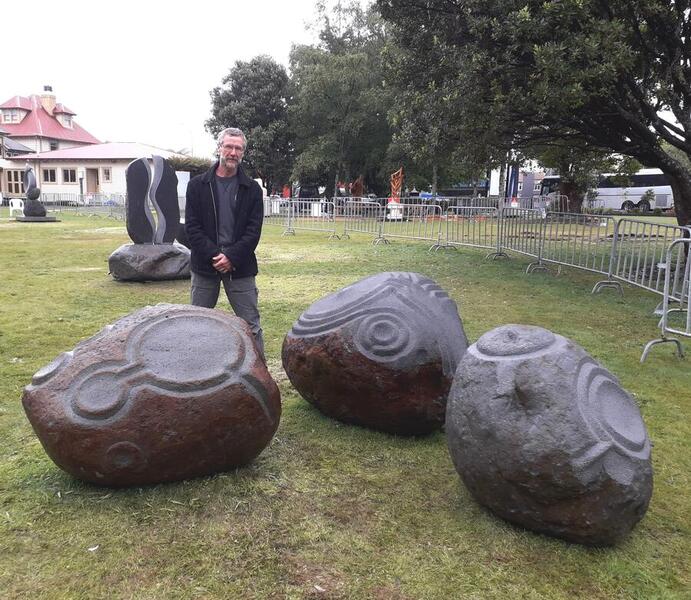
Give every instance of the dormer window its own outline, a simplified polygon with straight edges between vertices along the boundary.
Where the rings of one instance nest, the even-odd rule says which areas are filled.
[[[62,114],[57,115],[57,117],[62,126],[68,128],[72,128],[73,126],[72,115],[66,113],[62,113]]]
[[[2,114],[2,123],[19,123],[22,119],[23,115],[21,110],[14,108],[9,109],[3,109]]]

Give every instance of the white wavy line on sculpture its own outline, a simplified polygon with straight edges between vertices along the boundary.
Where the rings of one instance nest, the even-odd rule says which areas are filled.
[[[164,173],[164,161],[162,157],[154,154],[152,157],[154,165],[154,175],[148,193],[148,197],[151,203],[154,207],[158,218],[158,222],[156,226],[153,240],[154,244],[158,244],[162,243],[166,229],[166,219],[163,211],[156,200],[156,194]]]

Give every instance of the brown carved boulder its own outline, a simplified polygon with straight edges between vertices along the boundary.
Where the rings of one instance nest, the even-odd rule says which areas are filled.
[[[488,332],[469,348],[459,365],[449,397],[446,424],[448,446],[457,471],[476,500],[504,519],[533,530],[587,545],[611,545],[623,538],[645,514],[652,494],[652,474],[650,441],[637,405],[612,374],[590,357],[584,349],[567,339],[542,328],[519,325],[506,325]]]
[[[317,301],[302,314],[284,340],[282,355],[284,368],[294,386],[304,398],[324,413],[341,421],[402,435],[425,434],[439,428],[444,423],[446,401],[455,369],[468,344],[455,302],[433,281],[417,273],[385,272],[361,280]]]
[[[23,393],[23,405],[31,424],[49,456],[60,467],[78,479],[104,485],[127,486],[178,480],[228,470],[248,463],[266,447],[278,427],[281,410],[279,391],[257,350],[246,322],[225,312],[184,305],[162,304],[141,309],[115,322],[37,372]]]

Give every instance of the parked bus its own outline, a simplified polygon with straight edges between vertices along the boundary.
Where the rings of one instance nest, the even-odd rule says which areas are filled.
[[[653,208],[668,209],[673,207],[673,198],[672,191],[668,178],[658,169],[641,169],[636,173],[627,177],[614,174],[602,174],[599,179],[592,198],[585,201],[590,208],[600,208],[627,211],[635,209],[646,212]],[[547,196],[559,194],[559,176],[549,176],[542,179],[540,196]],[[629,182],[628,186],[621,186],[621,180]]]

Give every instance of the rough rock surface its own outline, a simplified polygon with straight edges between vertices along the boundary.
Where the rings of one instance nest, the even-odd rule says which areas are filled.
[[[457,364],[467,347],[467,341],[455,302],[431,279],[415,273],[385,272],[366,278],[317,301],[302,314],[284,340],[282,356],[284,368],[294,386],[304,398],[326,414],[342,421],[397,434],[410,435],[429,433],[443,425],[447,396]]]
[[[25,201],[24,208],[23,212],[25,217],[45,217],[47,213],[46,209],[42,203],[36,198],[27,197]],[[38,188],[34,188],[35,191]]]
[[[183,279],[190,278],[190,251],[185,247],[174,244],[124,244],[117,249],[109,256],[109,271],[116,280],[130,281],[149,281]]]
[[[449,449],[457,471],[474,497],[498,516],[527,528],[575,542],[592,545],[612,545],[626,535],[645,514],[652,492],[652,471],[649,439],[637,405],[612,374],[592,359],[583,349],[567,339],[541,328],[518,325],[507,325],[488,332],[469,348],[459,365],[449,397],[446,426]]]
[[[112,486],[142,485],[182,479],[223,471],[248,463],[266,447],[278,427],[281,409],[279,391],[260,357],[246,322],[225,312],[191,306],[163,304],[144,308],[123,318],[59,357],[35,374],[22,399],[25,411],[47,453],[59,467],[81,480]]]

